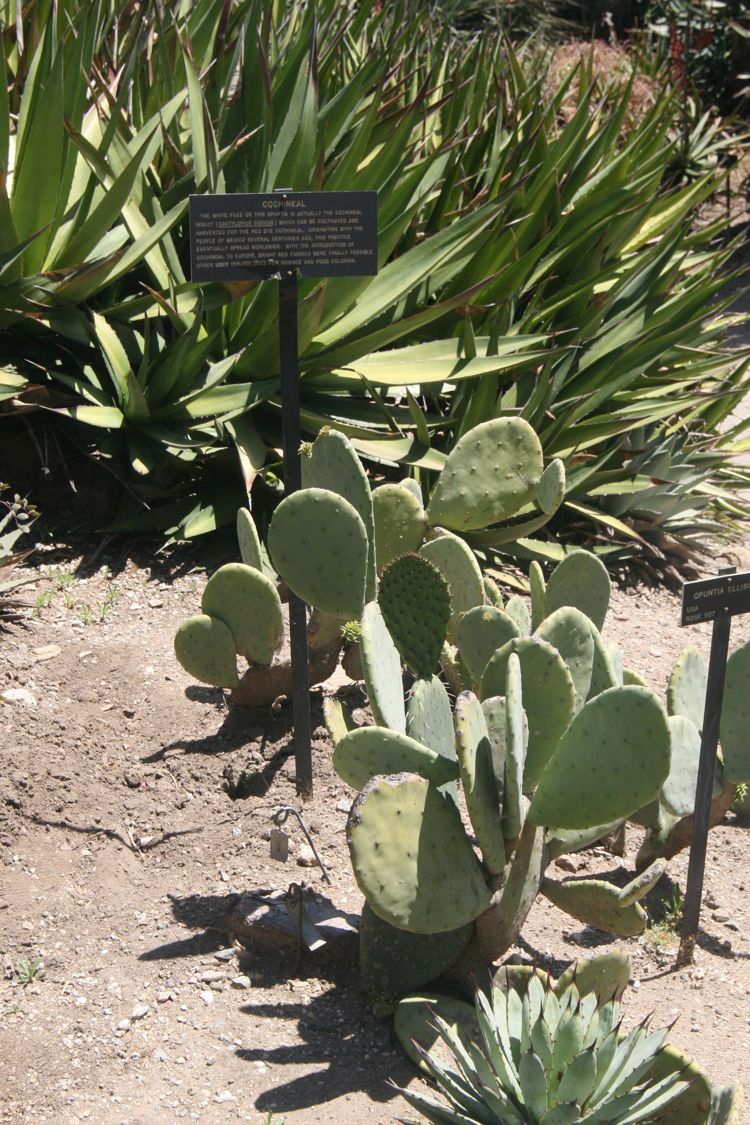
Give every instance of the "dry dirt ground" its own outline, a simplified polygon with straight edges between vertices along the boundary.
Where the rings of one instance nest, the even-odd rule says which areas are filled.
[[[375,1018],[359,991],[353,948],[297,957],[284,945],[251,954],[234,947],[224,926],[225,909],[236,892],[285,889],[297,880],[356,915],[361,900],[351,874],[344,832],[349,791],[330,769],[331,749],[321,721],[320,690],[313,695],[315,797],[303,805],[296,800],[289,708],[241,713],[228,707],[222,692],[194,685],[172,657],[172,636],[181,619],[197,610],[204,578],[188,561],[167,571],[161,564],[83,555],[51,547],[38,560],[27,622],[0,636],[2,763],[0,782],[0,1006],[0,1122],[33,1124],[89,1121],[107,1125],[158,1125],[184,1120],[204,1121],[389,1123],[408,1111],[388,1083],[417,1081],[391,1036],[389,1020]],[[678,1019],[670,1038],[721,1082],[750,1080],[750,830],[731,814],[710,838],[700,939],[694,968],[674,973],[675,934],[664,924],[622,944],[632,957],[634,979],[624,1001],[628,1024],[653,1010],[658,1026]],[[708,651],[711,626],[678,629],[678,597],[666,591],[640,586],[616,592],[605,633],[622,644],[629,664],[662,690],[673,658],[688,639]],[[607,939],[539,900],[513,954],[556,970],[590,948],[607,949]],[[327,888],[318,869],[296,864],[305,837],[288,821],[292,851],[286,866],[269,858],[273,811],[290,804],[300,809],[333,880]],[[611,869],[622,862],[595,850],[572,858],[572,867],[588,871]],[[251,795],[232,801],[222,785],[245,769]],[[672,861],[669,879],[685,889],[685,856]],[[734,619],[732,644],[750,636],[749,617]]]

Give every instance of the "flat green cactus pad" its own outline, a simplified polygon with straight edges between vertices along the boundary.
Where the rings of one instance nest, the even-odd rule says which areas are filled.
[[[647,868],[641,872],[624,887],[619,892],[620,903],[625,907],[643,899],[657,884],[667,869],[667,860],[659,857]]]
[[[274,566],[293,591],[306,603],[334,616],[350,619],[360,618],[364,607],[368,552],[368,541],[365,527],[358,513],[346,499],[324,489],[310,488],[295,493],[282,500],[275,512],[269,528],[268,544]]]
[[[715,1119],[710,1116],[712,1104],[713,1087],[709,1079],[696,1063],[690,1060],[675,1047],[670,1044],[665,1044],[658,1053],[654,1065],[647,1076],[657,1083],[678,1071],[683,1080],[689,1083],[688,1087],[654,1117],[654,1125],[723,1125],[733,1125],[731,1117]]]
[[[574,714],[576,697],[574,685],[569,671],[561,656],[552,646],[536,637],[512,640],[498,651],[489,662],[482,680],[481,697],[485,699],[495,695],[504,695],[508,659],[511,652],[517,653],[521,666],[524,709],[528,720],[529,736],[524,779],[524,791],[528,792],[534,788]]]
[[[536,486],[536,500],[539,506],[545,514],[550,515],[554,514],[562,502],[565,493],[566,477],[563,463],[558,459],[554,459],[545,468]]]
[[[351,730],[356,729],[356,725],[353,721],[351,714],[344,704],[334,696],[324,696],[323,703],[323,712],[325,725],[334,747]]]
[[[450,798],[442,795],[424,779],[411,773],[386,777],[373,778],[355,800],[348,820],[347,833],[353,868],[358,885],[376,914],[391,925],[417,933],[436,933],[456,929],[473,921],[489,904],[490,896],[479,865],[464,831],[458,811]]]
[[[427,524],[426,515],[421,501],[411,489],[402,484],[386,483],[375,489],[372,496],[375,536],[377,568],[380,572],[394,559],[405,553],[417,551],[422,543]]]
[[[528,423],[519,418],[500,418],[479,424],[462,436],[449,455],[431,497],[427,513],[431,526],[442,526],[459,531],[483,528],[513,515],[533,498],[536,484],[542,473],[542,449],[536,434]]]
[[[508,659],[506,675],[505,718],[505,771],[503,829],[506,839],[514,842],[520,833],[525,819],[525,810],[523,794],[523,784],[525,760],[528,744],[528,727],[523,707],[521,666],[517,654],[511,653]]]
[[[531,607],[531,626],[534,631],[540,626],[546,615],[545,598],[546,584],[541,566],[538,561],[534,560],[530,563],[529,574],[529,583]]]
[[[750,641],[746,643],[732,653],[727,663],[725,686],[720,725],[720,734],[725,776],[727,780],[736,784],[750,783]]]
[[[591,699],[605,691],[611,688],[622,686],[619,682],[616,668],[613,663],[611,655],[606,646],[598,629],[592,622],[591,629],[592,638],[594,645],[594,650],[591,681],[588,698]]]
[[[412,738],[452,761],[456,761],[455,737],[451,704],[446,688],[438,676],[434,675],[427,678],[419,678],[415,680],[408,695],[407,706],[406,731]]]
[[[424,544],[420,549],[419,553],[436,567],[447,581],[450,593],[451,615],[449,627],[449,637],[453,642],[456,638],[458,624],[463,614],[475,606],[484,605],[484,587],[481,571],[475,556],[465,542],[452,534],[438,536],[439,537]]]
[[[522,830],[502,888],[494,896],[491,908],[477,919],[477,940],[491,951],[491,960],[498,960],[517,940],[529,911],[538,894],[543,870],[546,863],[544,841],[545,832],[531,825],[527,821]]]
[[[637,902],[624,906],[620,899],[618,888],[601,880],[591,879],[572,879],[559,882],[544,877],[541,886],[542,893],[559,908],[585,924],[609,933],[624,937],[635,936],[644,932],[647,922],[647,915]]]
[[[384,995],[389,997],[398,996],[433,981],[453,965],[469,942],[473,932],[473,924],[468,924],[456,930],[430,935],[416,934],[393,927],[378,917],[365,901],[361,916],[359,935],[359,959],[360,975],[364,991],[374,999]]]
[[[680,653],[672,669],[667,688],[667,707],[669,715],[677,715],[687,717],[700,734],[703,727],[704,711],[707,681],[707,664],[701,652],[695,646],[689,646]]]
[[[410,669],[418,676],[431,676],[438,665],[451,614],[451,603],[448,584],[439,569],[421,555],[407,554],[394,559],[383,572],[378,593],[378,600],[385,623],[401,656]]]
[[[457,751],[463,789],[470,818],[486,866],[491,874],[499,874],[504,869],[506,860],[502,823],[499,806],[499,799],[494,776],[491,747],[482,706],[476,696],[470,692],[463,692],[457,697],[455,718]]]
[[[458,623],[457,638],[461,658],[475,683],[479,684],[487,664],[496,651],[509,641],[520,635],[518,627],[508,614],[493,606],[485,605],[474,607],[464,614]]]
[[[251,512],[246,508],[242,507],[237,511],[236,529],[241,559],[243,563],[260,571],[263,569],[262,550],[259,536]]]
[[[662,787],[660,794],[660,801],[673,816],[689,816],[694,812],[701,741],[701,736],[692,722],[682,715],[670,715],[669,720],[671,743],[671,761],[669,774]]]
[[[562,606],[573,606],[583,612],[601,631],[609,604],[611,585],[607,570],[596,556],[586,551],[576,550],[567,555],[552,572],[548,581],[545,596],[546,614],[551,613]]]
[[[406,716],[400,655],[386,626],[378,603],[374,601],[367,604],[362,617],[362,635],[359,642],[366,685],[370,704],[376,723],[402,733],[406,733]]]
[[[237,653],[258,664],[270,664],[283,635],[284,626],[281,602],[275,586],[261,571],[243,563],[229,563],[218,569],[208,581],[203,594],[201,606],[203,613],[223,621],[233,635]]]
[[[200,681],[214,686],[231,688],[237,686],[239,679],[236,663],[235,643],[231,632],[223,622],[205,614],[191,617],[180,625],[174,639],[174,651],[179,662],[186,671]]]
[[[333,766],[341,779],[355,789],[362,789],[371,778],[379,774],[384,775],[406,772],[417,773],[437,786],[442,785],[458,777],[459,772],[457,763],[449,758],[439,754],[406,735],[383,727],[373,726],[364,726],[346,733],[337,743],[333,755]]]
[[[506,606],[506,613],[516,624],[519,636],[529,636],[531,633],[531,616],[529,608],[526,601],[518,595],[513,595],[508,600]]]
[[[302,488],[318,488],[330,491],[344,498],[353,507],[360,517],[365,528],[369,547],[367,563],[367,577],[366,600],[375,596],[375,542],[373,505],[369,481],[357,454],[348,438],[336,429],[323,428],[313,443],[310,456],[301,458]]]
[[[669,772],[670,758],[670,737],[666,714],[656,696],[641,687],[629,686],[608,690],[587,703],[571,722],[542,776],[528,814],[532,823],[553,828],[581,829],[624,818],[642,807],[657,795]]]
[[[623,952],[616,950],[591,958],[573,962],[560,977],[555,986],[555,992],[559,997],[574,982],[581,997],[593,993],[601,1006],[614,999],[620,1000],[629,982],[631,969],[629,957]]]
[[[576,710],[580,709],[588,697],[591,685],[594,659],[594,643],[590,622],[582,612],[571,606],[565,606],[552,612],[541,624],[534,635],[546,641],[557,650],[567,666],[574,684],[576,695]]]
[[[436,1015],[454,1031],[460,1034],[464,1042],[481,1043],[481,1035],[474,1005],[453,997],[433,992],[425,992],[419,995],[408,996],[399,1002],[394,1015],[393,1029],[406,1054],[419,1069],[428,1073],[422,1052],[427,1053],[441,1065],[455,1066],[455,1059],[434,1025]]]

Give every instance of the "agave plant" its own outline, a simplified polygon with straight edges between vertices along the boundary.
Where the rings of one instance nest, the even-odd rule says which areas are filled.
[[[433,1053],[421,1050],[424,1067],[446,1101],[406,1089],[400,1091],[405,1099],[430,1122],[472,1125],[568,1125],[581,1121],[593,1125],[642,1125],[662,1119],[662,1114],[688,1089],[680,1069],[671,1068],[661,1078],[654,1075],[669,1030],[650,1031],[647,1019],[629,1033],[623,1030],[619,1000],[600,1002],[595,993],[580,994],[574,979],[562,991],[533,973],[523,985],[493,986],[489,996],[479,990],[476,996],[476,1021],[471,1034],[463,1033],[455,1022],[441,1017],[438,1003],[431,1019],[442,1043],[447,1047],[451,1061],[442,1061]],[[729,1122],[735,1100],[734,1089],[715,1091],[709,1113],[699,1119],[716,1125]],[[679,1120],[699,1122],[692,1114]]]

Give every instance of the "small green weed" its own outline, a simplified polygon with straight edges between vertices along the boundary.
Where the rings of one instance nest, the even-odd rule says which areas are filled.
[[[648,927],[648,939],[655,946],[667,949],[673,948],[678,943],[684,905],[684,898],[679,886],[674,885],[669,894],[661,901],[660,917]]]
[[[119,599],[119,591],[115,585],[110,585],[106,597],[99,605],[99,621],[102,623],[108,619]]]
[[[88,626],[91,622],[93,617],[93,612],[90,606],[85,604],[81,606],[81,615],[80,613],[81,622],[84,626]]]
[[[28,962],[22,960],[18,962],[15,973],[13,977],[13,983],[24,987],[34,982],[44,980],[45,972],[41,959],[36,959]]]
[[[36,615],[43,609],[47,608],[52,604],[54,597],[54,593],[51,589],[38,594],[33,605],[34,614]]]
[[[263,1119],[262,1125],[285,1125],[286,1119],[284,1118],[276,1118],[272,1112],[268,1111]]]

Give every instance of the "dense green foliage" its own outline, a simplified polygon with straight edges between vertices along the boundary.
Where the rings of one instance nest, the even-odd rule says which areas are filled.
[[[354,7],[323,0],[316,12],[302,2],[181,3],[170,7],[113,0],[33,5],[16,25],[15,6],[5,0],[3,42],[8,94],[0,108],[0,246],[0,322],[5,360],[0,396],[12,400],[26,382],[45,385],[24,393],[61,419],[71,440],[104,460],[128,485],[119,528],[159,528],[181,538],[227,523],[254,483],[256,505],[278,491],[279,398],[275,292],[272,283],[196,286],[187,279],[187,202],[190,192],[267,191],[275,187],[378,190],[381,270],[377,278],[310,280],[301,284],[300,329],[304,428],[313,434],[332,419],[377,464],[404,463],[428,490],[448,451],[467,429],[495,416],[518,414],[535,426],[547,457],[562,457],[569,472],[559,530],[595,535],[604,549],[640,550],[653,523],[686,534],[701,528],[700,509],[711,500],[733,515],[741,511],[726,485],[747,483],[727,457],[742,444],[740,429],[719,429],[746,388],[744,356],[723,350],[722,272],[730,250],[716,241],[726,221],[695,231],[693,211],[717,187],[713,170],[684,186],[673,181],[675,103],[666,92],[634,122],[628,86],[606,90],[587,66],[551,88],[537,56],[518,56],[495,34],[456,37],[438,24],[404,19],[412,4]]]

